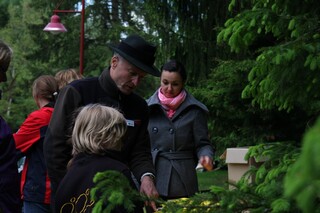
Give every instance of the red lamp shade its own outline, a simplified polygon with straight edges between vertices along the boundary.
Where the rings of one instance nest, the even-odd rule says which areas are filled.
[[[60,21],[60,17],[57,15],[53,15],[51,18],[50,24],[49,22],[43,30],[46,31],[48,31],[52,33],[67,32],[67,30],[64,26]]]

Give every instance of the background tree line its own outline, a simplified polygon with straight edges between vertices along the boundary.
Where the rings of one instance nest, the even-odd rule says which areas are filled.
[[[227,16],[226,3],[222,1],[147,1],[136,0],[132,1],[124,0],[96,0],[87,2],[85,20],[85,51],[84,73],[85,77],[98,75],[102,70],[108,66],[112,52],[107,48],[108,43],[117,42],[126,35],[136,33],[141,35],[158,46],[156,65],[159,67],[170,58],[176,58],[182,61],[187,67],[189,76],[188,86],[196,88],[199,84],[201,79],[206,79],[217,64],[217,59],[229,55],[228,51],[218,47],[215,40],[218,28],[222,26]],[[44,26],[48,23],[54,9],[66,10],[71,9],[79,10],[81,1],[73,0],[54,0],[45,2],[40,0],[5,0],[0,2],[1,16],[0,38],[10,44],[14,51],[14,58],[10,70],[8,83],[2,86],[4,92],[1,102],[0,110],[15,131],[25,118],[35,107],[31,95],[31,85],[33,80],[41,74],[54,74],[61,69],[79,66],[79,46],[80,14],[59,13],[62,22],[68,29],[67,33],[53,35],[43,31]],[[147,98],[159,86],[159,79],[150,77],[137,91]]]
[[[310,95],[317,95],[316,79],[305,78],[307,67],[301,67],[304,63],[301,59],[294,63],[290,62],[299,57],[297,48],[290,52],[290,47],[297,44],[292,41],[298,38],[290,37],[289,32],[281,34],[283,28],[287,30],[290,20],[297,20],[291,31],[297,28],[300,19],[283,15],[285,20],[281,22],[271,15],[259,15],[257,11],[249,13],[246,22],[251,26],[246,26],[235,18],[227,22],[224,30],[220,32],[228,18],[250,7],[249,3],[232,1],[232,8],[228,8],[230,3],[222,0],[206,1],[175,1],[163,0],[159,1],[123,0],[96,0],[87,2],[85,20],[85,48],[84,76],[95,76],[108,66],[112,52],[107,48],[108,43],[117,42],[127,34],[138,33],[158,46],[156,66],[160,67],[167,59],[176,58],[186,65],[189,77],[187,87],[210,108],[210,131],[213,141],[221,153],[228,146],[249,145],[279,137],[283,139],[299,138],[311,116],[315,114],[317,109],[316,104],[310,114],[308,106],[303,104],[312,99]],[[67,33],[53,35],[43,31],[44,26],[48,23],[54,9],[79,9],[81,1],[74,0],[66,1],[56,0],[52,1],[34,0],[5,0],[0,3],[1,17],[0,38],[9,43],[15,51],[8,83],[3,87],[4,93],[1,102],[0,111],[15,130],[35,107],[31,95],[31,83],[37,76],[44,74],[54,74],[61,69],[79,66],[79,50],[80,14],[58,13],[62,21],[68,29]],[[138,90],[146,99],[158,85],[158,80],[151,77]],[[275,27],[281,37],[279,40],[270,29]],[[319,67],[312,67],[315,74]],[[304,93],[307,88],[313,93]],[[273,60],[275,65],[267,64]],[[309,49],[315,49],[311,43]],[[245,29],[252,30],[245,34]]]
[[[293,2],[256,1],[255,9],[249,10],[255,4],[248,1],[198,0],[175,1],[167,0],[152,1],[148,0],[96,0],[87,2],[85,21],[85,48],[84,76],[97,76],[108,64],[112,53],[106,45],[111,42],[117,42],[127,34],[138,33],[158,46],[156,66],[160,67],[168,58],[176,58],[186,65],[189,77],[187,87],[195,96],[206,104],[210,111],[210,135],[220,154],[226,147],[258,144],[267,141],[294,141],[299,144],[305,128],[318,113],[318,82],[319,60],[317,6],[319,2],[313,1],[313,6],[309,1],[301,7]],[[1,113],[15,130],[35,107],[31,95],[31,83],[37,76],[44,74],[54,74],[61,69],[79,66],[79,45],[80,15],[60,13],[61,20],[68,29],[68,33],[53,35],[43,31],[44,26],[49,22],[53,9],[78,9],[81,1],[73,0],[53,0],[49,1],[33,0],[5,0],[0,2],[0,37],[12,46],[15,55],[9,73],[9,81],[2,86],[3,94],[0,109]],[[158,79],[149,77],[138,90],[146,99],[159,85]]]
[[[112,52],[107,48],[107,43],[116,42],[127,34],[138,33],[158,46],[156,66],[160,67],[168,58],[175,58],[185,63],[189,77],[186,87],[209,108],[210,136],[217,149],[217,157],[228,147],[257,145],[249,155],[269,155],[270,160],[256,172],[257,176],[255,185],[240,184],[239,189],[229,192],[214,188],[208,197],[201,197],[200,202],[209,197],[211,201],[220,201],[214,212],[236,212],[251,208],[252,212],[300,212],[291,198],[296,198],[299,206],[307,212],[312,212],[319,201],[318,186],[309,184],[319,180],[318,164],[319,124],[313,127],[319,113],[320,29],[319,17],[320,3],[315,0],[267,0],[240,1],[208,0],[157,0],[93,0],[87,2],[85,22],[85,62],[84,73],[86,77],[98,75],[108,65]],[[80,15],[58,14],[69,31],[63,34],[53,35],[43,31],[44,26],[48,23],[54,9],[78,9],[81,0],[52,0],[48,1],[36,0],[1,0],[0,5],[0,38],[8,43],[14,50],[14,58],[8,74],[8,83],[0,85],[3,93],[0,103],[0,112],[15,131],[30,112],[35,109],[31,93],[31,85],[34,79],[43,74],[54,74],[61,69],[79,67],[79,45]],[[137,91],[146,99],[159,86],[159,79],[149,77]],[[287,187],[285,194],[284,181],[287,171],[291,171],[286,183]],[[307,144],[307,148],[303,148],[300,156],[302,141]],[[301,171],[308,175],[296,178]],[[306,129],[308,133],[306,138],[302,140]],[[300,194],[302,188],[307,189]]]

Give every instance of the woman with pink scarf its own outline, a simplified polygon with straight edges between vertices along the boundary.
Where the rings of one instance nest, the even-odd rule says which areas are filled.
[[[198,182],[195,168],[198,162],[205,168],[210,171],[213,167],[213,160],[214,150],[208,136],[207,116],[208,110],[206,106],[197,100],[189,93],[184,88],[187,77],[186,71],[183,65],[179,62],[175,60],[169,60],[161,69],[161,87],[146,101],[148,102],[150,119],[148,128],[150,136],[153,160],[156,170],[156,186],[160,196],[164,199],[172,199],[193,196],[198,190]]]

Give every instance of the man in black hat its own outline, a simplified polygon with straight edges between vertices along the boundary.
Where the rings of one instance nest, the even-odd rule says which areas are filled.
[[[75,111],[82,106],[93,103],[99,103],[119,109],[123,114],[127,121],[128,126],[123,148],[120,154],[123,162],[127,164],[140,184],[140,192],[150,197],[157,197],[158,193],[153,182],[155,173],[150,152],[150,142],[147,129],[148,121],[147,105],[144,99],[133,92],[145,75],[149,74],[160,77],[160,73],[154,65],[156,48],[137,35],[132,35],[123,40],[117,45],[108,45],[115,52],[111,60],[109,68],[103,71],[99,77],[89,78],[74,81],[70,84],[63,88],[58,97],[52,117],[46,135],[44,143],[44,151],[48,172],[52,186],[52,197],[54,200],[54,195],[59,183],[66,173],[67,165],[71,157],[72,146],[68,141],[70,135],[70,129]],[[153,202],[149,204],[155,211],[156,207]]]
[[[18,173],[16,154],[16,148],[14,142],[12,138],[11,130],[3,118],[0,115],[0,212],[21,212],[20,185],[20,181]],[[12,55],[12,50],[7,44],[0,40],[0,82],[7,82],[6,72],[10,64]]]

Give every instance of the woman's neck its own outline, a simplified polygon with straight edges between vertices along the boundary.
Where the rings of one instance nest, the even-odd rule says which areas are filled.
[[[39,97],[36,101],[37,104],[39,108],[41,108],[48,104],[50,102],[48,100],[40,98]]]

